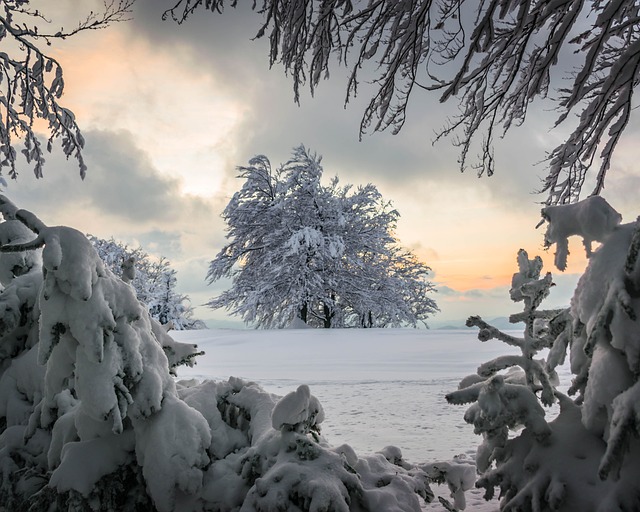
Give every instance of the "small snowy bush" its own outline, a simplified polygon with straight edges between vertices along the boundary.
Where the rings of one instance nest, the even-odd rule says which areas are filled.
[[[543,219],[550,222],[544,242],[547,246],[557,243],[556,264],[562,270],[566,265],[567,236],[582,235],[590,262],[576,289],[569,309],[545,311],[537,309],[552,285],[550,273],[540,279],[541,259],[529,260],[525,250],[518,254],[519,271],[512,278],[511,299],[524,302],[524,311],[511,317],[512,322],[525,321],[524,337],[517,338],[497,330],[477,317],[471,317],[466,325],[479,327],[479,340],[497,339],[521,349],[521,355],[500,357],[479,367],[478,374],[463,379],[458,390],[446,395],[451,403],[472,403],[464,418],[484,437],[476,459],[481,477],[476,485],[485,488],[487,498],[493,497],[495,487],[500,489],[501,510],[623,511],[638,510],[640,506],[640,349],[640,265],[638,259],[640,244],[640,220],[620,226],[620,215],[601,198],[591,198],[575,205],[543,208]],[[555,368],[564,361],[568,349],[570,354],[571,371],[575,376],[568,395],[577,395],[573,400],[556,390]],[[545,421],[545,407],[559,401],[560,413],[552,422]],[[548,349],[547,361],[534,358],[541,349]],[[603,244],[592,253],[591,241],[599,241]]]
[[[86,235],[106,267],[116,275],[132,285],[139,301],[145,305],[151,317],[168,329],[185,330],[207,328],[202,321],[193,318],[193,309],[188,296],[180,294],[176,291],[177,281],[177,273],[171,266],[168,260],[163,257],[155,260],[139,247],[134,250],[112,239],[106,240],[91,235]]]
[[[469,486],[458,467],[414,466],[403,460],[400,450],[391,446],[371,456],[358,456],[350,446],[331,447],[319,432],[325,412],[306,384],[281,399],[264,391],[258,385],[234,377],[225,382],[174,381],[172,374],[180,364],[192,364],[198,347],[175,342],[137,299],[132,287],[107,269],[86,236],[69,227],[48,227],[31,213],[18,209],[0,195],[0,209],[6,221],[0,224],[0,275],[5,287],[0,293],[0,336],[3,342],[0,354],[0,502],[11,511],[158,511],[162,512],[247,511],[357,511],[417,512],[434,497],[428,482],[447,480],[457,504],[464,504],[460,493]]]

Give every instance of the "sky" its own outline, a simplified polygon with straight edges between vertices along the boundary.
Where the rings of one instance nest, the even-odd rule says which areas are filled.
[[[287,160],[293,147],[302,144],[323,156],[325,179],[338,175],[342,183],[374,184],[401,214],[396,236],[433,270],[432,279],[439,291],[433,296],[442,311],[428,322],[432,327],[462,323],[467,316],[480,313],[484,318],[505,317],[522,309],[507,298],[519,248],[543,258],[546,271],[553,271],[556,285],[545,307],[567,306],[579,275],[588,264],[579,241],[572,242],[568,268],[563,274],[552,268],[553,253],[543,250],[543,229],[535,229],[544,197],[534,194],[545,174],[544,157],[563,138],[562,130],[550,130],[555,114],[542,104],[533,109],[526,124],[510,132],[496,147],[497,169],[495,176],[477,178],[473,170],[459,173],[456,149],[449,138],[432,144],[435,134],[456,111],[456,104],[440,105],[434,95],[417,92],[411,100],[406,124],[397,136],[387,132],[367,134],[359,142],[360,119],[372,88],[363,82],[358,97],[345,108],[346,73],[334,66],[330,80],[323,82],[312,98],[305,90],[299,106],[294,103],[292,83],[279,65],[269,68],[267,40],[253,40],[262,18],[248,10],[228,9],[220,16],[202,10],[181,25],[160,19],[173,0],[137,0],[130,20],[102,30],[83,33],[51,47],[50,52],[63,64],[65,80],[64,106],[73,110],[86,138],[87,178],[81,181],[75,161],[67,161],[56,149],[46,160],[43,179],[37,180],[21,160],[18,181],[11,181],[4,192],[19,206],[33,211],[48,225],[64,224],[103,238],[112,237],[131,246],[140,246],[148,253],[167,257],[178,272],[178,290],[190,296],[197,315],[211,327],[241,327],[239,320],[201,306],[228,286],[230,282],[205,283],[208,264],[225,243],[225,225],[219,215],[240,185],[235,168],[259,153],[267,156],[274,167]],[[638,158],[636,122],[621,141],[604,195],[628,222],[635,219],[640,174],[634,166]],[[101,2],[58,0],[55,13],[42,1],[43,9],[54,25],[74,26],[91,7],[99,10]]]

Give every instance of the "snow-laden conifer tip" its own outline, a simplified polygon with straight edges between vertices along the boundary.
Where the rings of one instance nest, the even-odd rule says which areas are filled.
[[[274,429],[279,430],[283,429],[304,432],[308,432],[310,428],[320,424],[324,419],[324,411],[318,399],[312,395],[308,386],[304,384],[298,387],[297,390],[286,395],[278,401],[273,410],[272,415],[272,425]]]
[[[573,236],[580,236],[583,240],[587,257],[591,257],[593,241],[604,242],[613,230],[621,223],[622,217],[616,210],[611,207],[605,199],[600,196],[592,196],[573,204],[564,204],[549,206],[542,209],[541,213],[543,221],[548,221],[547,230],[544,237],[544,244],[546,248],[556,244],[555,265],[560,270],[565,270],[567,265],[568,249],[568,237]]]

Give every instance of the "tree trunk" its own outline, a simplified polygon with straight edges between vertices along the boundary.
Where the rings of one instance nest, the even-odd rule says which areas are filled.
[[[324,328],[331,328],[332,319],[333,315],[330,308],[325,304],[323,305],[324,319]]]
[[[372,313],[370,310],[367,314],[363,313],[361,316],[361,327],[364,328],[372,328],[373,326],[373,318]]]
[[[300,319],[306,324],[307,324],[308,310],[308,304],[306,303],[304,303],[300,310]]]

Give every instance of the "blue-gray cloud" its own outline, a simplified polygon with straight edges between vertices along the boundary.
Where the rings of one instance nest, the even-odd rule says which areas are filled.
[[[89,206],[104,216],[118,218],[136,225],[151,221],[171,223],[177,219],[190,215],[198,216],[210,212],[210,206],[200,198],[179,196],[179,180],[159,174],[146,154],[134,144],[134,135],[125,131],[114,132],[99,130],[86,131],[86,148],[84,154],[88,167],[86,179],[80,180],[74,161],[67,161],[57,149],[47,159],[44,179],[37,180],[27,169],[21,173],[17,180],[8,184],[7,193],[16,203],[45,214],[67,208],[77,208],[80,212]]]

